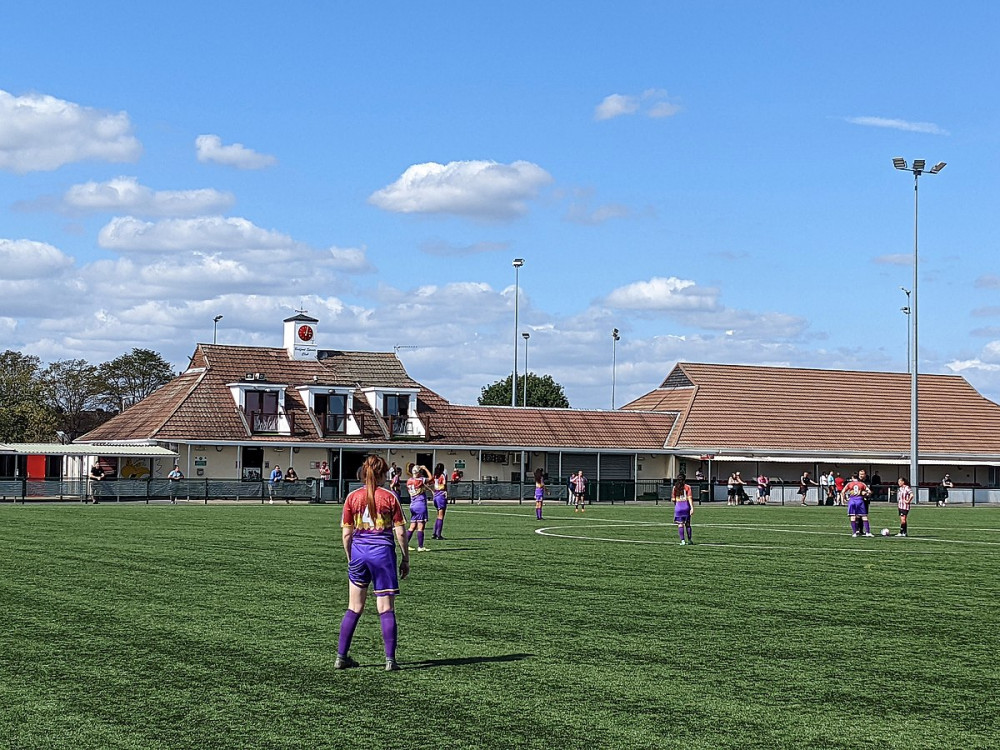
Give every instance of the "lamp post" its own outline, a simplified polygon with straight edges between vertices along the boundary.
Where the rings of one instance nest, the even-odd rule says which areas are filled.
[[[217,334],[218,322],[224,317],[221,313],[213,318],[213,344],[217,344]]]
[[[907,329],[907,373],[911,373],[911,364],[910,360],[911,344],[910,317],[911,312],[910,303],[910,299],[911,291],[901,286],[900,290],[904,292],[907,299],[907,304],[900,309],[906,317]]]
[[[914,246],[913,257],[912,302],[910,308],[912,344],[910,358],[911,396],[911,439],[910,462],[910,480],[915,489],[916,496],[919,496],[918,396],[918,363],[919,359],[918,348],[918,194],[919,178],[926,170],[926,159],[915,159],[910,167],[902,157],[894,157],[893,164],[896,169],[911,172],[914,176]],[[936,175],[946,166],[946,162],[939,162],[926,172]]]
[[[615,406],[616,367],[616,347],[617,343],[620,339],[619,329],[614,328],[612,332],[612,349],[613,353],[612,372],[612,384],[611,405],[611,409],[614,410]]]
[[[519,270],[524,264],[524,259],[520,258],[515,258],[512,262],[515,272],[515,300],[514,341],[514,362],[512,376],[512,383],[511,406],[516,406],[516,393],[518,362],[517,340],[518,336],[518,315],[519,293]]]
[[[530,336],[530,332],[523,332],[521,335],[524,341],[524,366],[523,389],[522,407],[526,407],[527,403],[527,381],[529,369],[528,368],[528,343]]]

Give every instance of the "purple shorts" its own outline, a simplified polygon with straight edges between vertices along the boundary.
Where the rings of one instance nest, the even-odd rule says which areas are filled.
[[[691,510],[690,505],[687,501],[677,502],[675,506],[674,519],[674,523],[681,523],[686,524],[690,523]]]
[[[374,592],[376,596],[396,595],[400,592],[397,574],[395,547],[382,544],[377,545],[353,543],[351,550],[351,560],[349,564],[348,575],[350,581],[359,587],[366,588],[374,581]]]
[[[410,518],[410,522],[426,522],[428,519],[428,506],[424,497],[420,495],[419,499],[412,499],[409,506]]]
[[[536,487],[535,491],[534,498],[536,502],[542,502],[544,498],[544,488]]]
[[[853,515],[858,516],[867,515],[867,511],[863,498],[859,496],[851,496],[848,501],[847,512],[849,516]]]
[[[434,507],[438,510],[446,509],[447,505],[447,495],[446,491],[435,490],[433,498]]]

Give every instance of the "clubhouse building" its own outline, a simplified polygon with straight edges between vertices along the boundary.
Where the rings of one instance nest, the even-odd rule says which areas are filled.
[[[141,461],[145,476],[161,480],[176,462],[187,477],[252,482],[266,478],[273,466],[294,467],[300,478],[318,477],[322,462],[328,462],[336,488],[345,489],[367,454],[376,452],[402,468],[411,462],[461,471],[466,482],[521,482],[540,466],[555,484],[579,469],[599,485],[613,481],[632,487],[636,498],[680,471],[723,479],[738,469],[746,479],[761,474],[795,483],[803,471],[850,473],[862,467],[891,483],[909,471],[909,378],[908,374],[687,363],[676,364],[659,387],[614,411],[456,405],[412,379],[394,353],[340,351],[317,347],[319,320],[300,313],[284,321],[284,346],[275,348],[197,344],[188,369],[161,389],[76,441],[112,474],[119,469],[117,455],[128,455],[129,466]],[[1000,406],[983,397],[961,376],[924,375],[920,377],[920,484],[931,487],[948,472],[957,487],[1000,488]],[[161,455],[135,456],[138,447],[164,449]]]

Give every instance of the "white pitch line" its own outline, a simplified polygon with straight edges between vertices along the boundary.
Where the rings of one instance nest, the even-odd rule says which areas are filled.
[[[721,542],[701,542],[691,545],[698,547],[746,549],[807,552],[846,552],[865,553],[884,552],[884,549],[857,547],[832,547],[824,548],[775,545],[728,543]],[[589,536],[552,533],[552,529],[558,529],[562,527],[543,527],[534,531],[538,534],[547,537],[577,540],[608,542],[628,544],[639,544],[669,546],[680,546],[677,542],[664,540],[645,540],[623,539]],[[953,555],[958,553],[939,550],[932,550],[904,549],[896,550],[909,554],[942,554]]]

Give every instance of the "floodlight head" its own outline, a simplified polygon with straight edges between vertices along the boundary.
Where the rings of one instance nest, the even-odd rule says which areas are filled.
[[[216,323],[220,321],[224,317],[221,313],[213,318],[213,321]]]
[[[897,169],[904,170],[908,169],[906,160],[901,157],[896,157],[892,160],[895,168]]]
[[[615,328],[614,327],[612,334],[614,341],[616,341],[620,340],[620,338],[619,329]]]
[[[900,308],[903,313],[907,315],[911,314],[910,313],[910,308],[907,306],[905,306]]]
[[[942,170],[946,166],[946,162],[939,162],[929,170],[931,174],[936,174]]]
[[[915,159],[913,163],[913,170],[917,172],[923,172],[925,168],[926,162],[924,159]]]
[[[900,290],[903,291],[908,297],[911,293],[910,290],[902,286],[899,286]]]
[[[512,263],[513,267],[518,268],[522,267],[524,264],[524,259],[520,258],[515,258]]]
[[[527,341],[530,337],[530,333],[528,332],[524,332],[521,334],[524,340]]]

